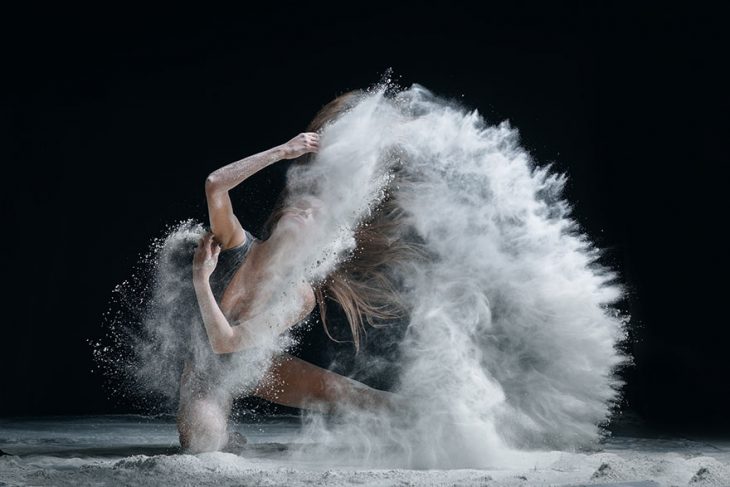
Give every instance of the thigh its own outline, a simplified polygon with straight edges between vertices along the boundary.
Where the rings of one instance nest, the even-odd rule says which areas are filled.
[[[271,365],[251,394],[278,404],[292,407],[322,410],[328,412],[333,412],[338,404],[347,403],[356,404],[363,407],[381,406],[388,400],[389,393],[373,389],[366,385],[287,354],[281,353],[274,358]]]
[[[278,404],[295,407],[302,407],[305,403],[313,401],[325,401],[328,395],[327,383],[328,379],[326,370],[295,357],[282,353],[274,357],[270,366],[252,392],[256,396]]]

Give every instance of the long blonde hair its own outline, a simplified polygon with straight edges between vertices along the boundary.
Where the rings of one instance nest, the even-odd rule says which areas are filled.
[[[403,232],[404,215],[391,192],[386,192],[386,196],[376,207],[369,218],[359,224],[355,231],[356,249],[325,279],[315,285],[315,294],[325,332],[330,339],[337,341],[331,334],[328,326],[327,299],[335,300],[342,309],[349,324],[355,349],[359,352],[361,339],[365,331],[365,323],[375,327],[384,325],[391,321],[405,317],[409,309],[398,288],[397,275],[398,265],[411,259],[425,257],[425,252],[418,242],[405,236]],[[364,93],[362,90],[353,90],[340,95],[321,108],[307,127],[307,132],[316,132],[353,106]],[[264,225],[263,238],[267,239],[285,209],[288,192],[285,188],[274,209]],[[306,154],[292,164],[305,164],[311,159],[311,154]]]

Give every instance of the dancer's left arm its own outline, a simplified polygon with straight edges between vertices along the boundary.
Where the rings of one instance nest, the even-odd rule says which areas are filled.
[[[260,315],[235,326],[232,326],[220,308],[211,289],[209,279],[217,263],[220,247],[213,239],[213,235],[209,232],[201,240],[196,251],[193,263],[193,274],[194,286],[198,303],[211,346],[215,353],[230,353],[265,343],[272,333],[277,335],[307,317],[314,307],[315,302],[313,293],[309,287],[303,295],[303,305],[291,311],[288,316],[284,316],[280,323],[271,323],[266,316]]]

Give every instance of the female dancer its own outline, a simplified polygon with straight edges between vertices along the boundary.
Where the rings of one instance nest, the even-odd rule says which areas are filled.
[[[257,345],[257,330],[266,327],[267,284],[276,272],[277,259],[296,248],[297,241],[327,210],[316,197],[304,197],[287,206],[284,193],[265,225],[263,239],[258,239],[245,230],[233,212],[229,191],[258,171],[280,160],[293,159],[306,164],[309,156],[319,150],[319,129],[351,106],[361,92],[355,91],[341,95],[323,107],[305,131],[284,144],[224,166],[207,176],[205,187],[211,230],[200,241],[193,259],[194,288],[205,329],[211,347],[207,356],[189,359],[185,364],[181,379],[178,425],[181,445],[186,451],[197,452],[233,448],[245,440],[227,431],[227,425],[232,406],[233,395],[217,384],[215,375],[224,356]],[[372,219],[356,231],[357,256],[344,263],[318,287],[303,282],[296,291],[297,308],[274,332],[281,333],[306,318],[318,303],[326,331],[326,296],[335,299],[342,306],[351,328],[357,350],[363,318],[370,323],[399,315],[391,285],[381,267],[403,250],[384,237],[386,230],[394,225],[393,212],[382,207],[378,218]],[[282,405],[332,412],[341,406],[375,407],[392,406],[391,395],[283,353],[276,356],[268,369],[251,394]]]

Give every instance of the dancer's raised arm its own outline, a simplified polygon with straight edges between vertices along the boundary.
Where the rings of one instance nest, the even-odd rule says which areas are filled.
[[[210,174],[205,181],[205,189],[211,229],[217,241],[226,249],[240,245],[244,242],[245,236],[242,226],[233,212],[230,198],[228,192],[246,179],[260,170],[282,159],[293,159],[305,153],[318,151],[319,145],[319,134],[313,133],[301,133],[286,143],[237,161],[220,168]]]
[[[285,316],[273,318],[271,313],[264,313],[242,323],[232,326],[216,301],[209,282],[209,278],[216,266],[220,248],[213,239],[213,235],[208,233],[201,240],[196,251],[193,262],[193,272],[194,286],[198,303],[211,346],[215,353],[229,353],[259,345],[273,335],[277,335],[304,319],[313,310],[316,303],[313,291],[309,285],[303,284],[295,295],[294,300],[298,298],[299,302],[288,303],[292,306]]]

